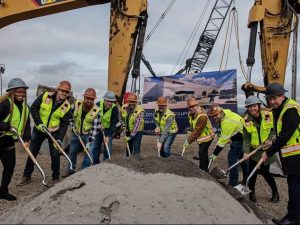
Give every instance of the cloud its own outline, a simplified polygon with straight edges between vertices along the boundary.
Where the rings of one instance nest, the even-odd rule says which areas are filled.
[[[201,77],[197,78],[196,78],[192,81],[195,83],[196,83],[209,86],[216,86],[216,80],[214,78],[210,78]]]

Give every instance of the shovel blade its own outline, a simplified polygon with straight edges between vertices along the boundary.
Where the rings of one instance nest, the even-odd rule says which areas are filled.
[[[245,195],[249,195],[247,194],[251,193],[251,191],[248,187],[241,184],[238,185],[234,187],[234,188],[238,190],[243,196]]]

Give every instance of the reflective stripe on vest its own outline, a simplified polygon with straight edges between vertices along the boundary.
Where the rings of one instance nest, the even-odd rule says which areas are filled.
[[[160,119],[160,114],[158,110],[159,109],[156,109],[154,114],[154,118],[157,124],[159,124],[160,128],[161,133],[164,129],[166,122],[170,116],[174,116],[174,119],[170,128],[168,132],[169,133],[177,133],[178,131],[178,127],[176,122],[175,115],[171,110],[167,108],[165,112],[164,113]]]
[[[28,120],[29,112],[29,108],[25,103],[25,101],[23,101],[22,106],[22,112],[20,113],[19,109],[15,103],[13,107],[13,112],[10,123],[10,126],[15,128],[18,132],[18,133],[21,137],[23,133],[24,128],[25,129],[27,118]],[[0,137],[7,135],[5,136],[13,136],[11,137],[15,140],[19,139],[18,138],[14,133],[7,131],[0,135]],[[2,121],[7,123],[10,117],[11,113],[10,111],[9,115]],[[11,105],[11,100],[9,97],[8,99]]]
[[[295,155],[300,155],[300,123],[297,129],[289,140],[281,150],[282,157],[289,157]],[[287,109],[294,108],[296,108],[298,112],[299,117],[300,115],[300,105],[295,101],[289,98],[283,107],[283,108],[279,116],[277,123],[277,137],[281,131],[282,127],[282,118]]]
[[[191,115],[188,116],[189,123],[193,130],[194,130],[197,122],[200,117],[203,116],[207,117],[207,121],[205,127],[200,135],[197,139],[198,144],[200,144],[204,142],[207,142],[213,139],[214,138],[214,134],[213,127],[209,119],[205,113],[204,114],[203,109],[199,108],[196,113],[196,117],[193,119]]]
[[[127,121],[128,123],[129,128],[129,132],[132,132],[134,128],[135,122],[136,119],[138,115],[142,112],[144,112],[144,110],[141,106],[137,105],[134,110],[134,111],[131,115],[128,122],[127,120],[127,111],[126,109],[127,105],[123,105],[122,108],[122,117],[124,122],[125,122],[127,128]],[[142,118],[142,120],[140,124],[139,131],[143,131],[144,127],[144,118]]]
[[[75,122],[76,130],[79,134],[88,134],[91,129],[92,129],[93,121],[96,117],[100,110],[98,106],[95,103],[92,109],[86,114],[82,124],[81,118],[82,120],[82,115],[83,101],[81,100],[76,100],[74,112],[74,118]],[[81,124],[82,126],[82,132],[81,129]]]
[[[101,120],[101,124],[102,124],[104,128],[109,128],[111,124],[111,120],[112,112],[113,108],[117,106],[115,104],[111,104],[113,105],[104,113],[104,100],[101,100],[100,103],[100,110]]]
[[[71,108],[70,104],[68,100],[65,100],[62,105],[53,112],[50,119],[49,119],[52,109],[53,105],[53,101],[51,97],[53,93],[47,92],[45,92],[42,97],[42,101],[39,112],[40,116],[40,118],[45,126],[49,129],[50,132],[53,132],[59,130],[60,122],[61,120],[70,109]]]
[[[274,127],[274,123],[273,116],[272,112],[265,110],[261,110],[260,115],[261,113],[261,118],[260,129],[259,133],[253,121],[247,121],[247,117],[248,115],[244,118],[243,123],[247,131],[251,136],[251,146],[252,148],[256,148],[262,143],[264,143],[268,138],[272,128]],[[259,138],[260,136],[260,140]]]
[[[221,147],[224,147],[230,140],[230,138],[238,133],[243,133],[243,118],[237,114],[228,109],[223,109],[224,115],[224,116],[221,122],[221,134],[219,139],[218,140],[217,145]]]

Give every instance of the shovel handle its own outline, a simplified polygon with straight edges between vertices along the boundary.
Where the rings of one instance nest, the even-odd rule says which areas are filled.
[[[161,148],[157,148],[158,157],[160,157],[160,154]],[[156,137],[157,141],[157,145],[159,141],[159,136],[157,135]]]
[[[109,150],[108,143],[106,141],[104,132],[102,128],[100,128],[101,131],[103,136],[103,140],[105,145],[105,147],[107,151],[109,159],[111,158],[110,151]]]
[[[94,165],[93,160],[89,152],[86,147],[86,146],[83,141],[79,134],[77,133],[74,127],[71,129],[73,129],[73,133],[76,135],[80,142],[81,146],[82,146],[84,151],[88,157],[92,164],[93,166],[93,163]]]
[[[259,168],[262,164],[263,164],[264,160],[265,159],[261,158],[254,168],[249,175],[246,182],[246,186],[245,188],[249,189],[249,182],[251,178],[254,174]]]

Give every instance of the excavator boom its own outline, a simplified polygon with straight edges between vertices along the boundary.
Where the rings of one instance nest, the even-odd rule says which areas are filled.
[[[115,92],[115,93],[119,98],[121,100],[125,90],[129,72],[133,63],[134,56],[137,51],[141,55],[142,45],[139,44],[138,51],[135,50],[138,38],[140,44],[144,36],[146,20],[147,18],[147,0],[65,0],[0,0],[0,28],[2,28],[13,23],[20,21],[57,13],[80,8],[89,6],[102,4],[111,2],[110,34],[109,45],[108,87],[108,89]],[[139,67],[134,70],[139,72]],[[134,63],[137,66],[141,65],[138,63]],[[141,31],[142,35],[138,35]],[[138,59],[142,56],[134,58]],[[135,74],[137,77],[139,74]]]

